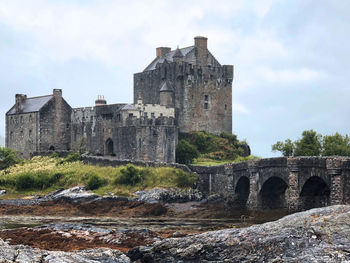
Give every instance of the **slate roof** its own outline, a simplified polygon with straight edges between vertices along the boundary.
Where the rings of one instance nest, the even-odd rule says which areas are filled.
[[[125,106],[120,109],[122,110],[139,110],[132,104],[129,104],[125,105]]]
[[[44,96],[28,98],[23,102],[22,107],[22,112],[20,113],[25,113],[36,112],[40,111],[42,107],[48,103],[53,97],[53,95],[46,95],[48,96]],[[17,114],[16,107],[16,105],[14,105],[7,114],[10,115]]]
[[[155,69],[157,64],[159,63],[163,63],[164,61],[173,62],[173,58],[177,51],[179,50],[183,56],[184,57],[184,61],[186,61],[186,57],[194,48],[194,46],[189,46],[191,47],[187,47],[179,49],[174,50],[167,53],[161,57],[157,57],[156,59],[152,61],[150,65],[146,67],[146,68],[144,71],[154,70]],[[180,53],[176,54],[179,55],[179,54]]]

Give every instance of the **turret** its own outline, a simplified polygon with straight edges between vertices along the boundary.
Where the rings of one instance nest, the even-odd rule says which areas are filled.
[[[160,105],[163,106],[170,107],[174,107],[173,98],[173,90],[172,86],[169,81],[166,81],[161,84],[160,93]]]

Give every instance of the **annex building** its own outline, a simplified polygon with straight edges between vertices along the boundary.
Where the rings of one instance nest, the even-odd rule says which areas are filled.
[[[17,94],[15,104],[6,114],[6,146],[15,149],[28,159],[34,152],[57,151],[75,151],[86,152],[96,155],[112,155],[119,159],[167,162],[175,162],[175,151],[179,134],[194,131],[207,131],[213,133],[232,132],[232,94],[233,66],[220,64],[207,48],[207,37],[195,37],[193,46],[173,50],[167,47],[160,47],[156,49],[156,57],[142,72],[134,74],[134,100],[132,104],[122,103],[108,105],[103,96],[98,96],[93,107],[72,108],[62,95],[62,90],[58,89],[53,90],[53,94],[39,97],[28,97],[22,94]]]

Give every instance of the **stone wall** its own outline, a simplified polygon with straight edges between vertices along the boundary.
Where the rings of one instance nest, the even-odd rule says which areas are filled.
[[[29,158],[31,153],[39,150],[39,144],[38,144],[40,136],[39,123],[39,115],[38,111],[33,113],[25,113],[13,115],[6,115],[6,147],[10,148],[15,149],[25,158]]]
[[[160,89],[163,83],[167,80],[173,86],[176,118],[179,126],[180,132],[187,132],[195,130],[205,130],[212,133],[220,133],[224,131],[230,133],[232,132],[232,92],[233,66],[198,66],[183,62],[174,62],[170,63],[162,63],[154,70],[146,71],[134,74],[134,102],[137,103],[138,94],[140,94],[144,103],[149,104],[160,104]]]
[[[71,146],[71,124],[70,126],[71,110],[72,110],[68,103],[63,99],[61,93],[54,94],[54,98],[47,103],[39,112],[40,119],[39,121],[40,129],[39,133],[40,137],[39,143],[40,145],[38,151],[57,150],[59,151],[64,150],[70,150]]]

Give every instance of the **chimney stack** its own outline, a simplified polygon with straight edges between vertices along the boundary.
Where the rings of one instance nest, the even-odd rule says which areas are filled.
[[[97,101],[96,99],[95,102],[95,106],[102,106],[107,104],[107,102],[104,97],[103,95],[98,95]]]
[[[62,97],[62,89],[53,89],[53,96],[56,97]]]
[[[209,40],[205,37],[201,36],[198,36],[194,38],[195,42],[195,53],[197,65],[206,66],[207,66],[208,62],[208,57],[207,40]]]
[[[16,111],[17,113],[21,113],[23,110],[23,104],[24,102],[27,98],[28,97],[24,94],[17,94],[15,95],[16,105]]]
[[[161,57],[166,54],[170,52],[171,50],[171,48],[167,47],[160,47],[156,48],[156,55],[157,57]]]

